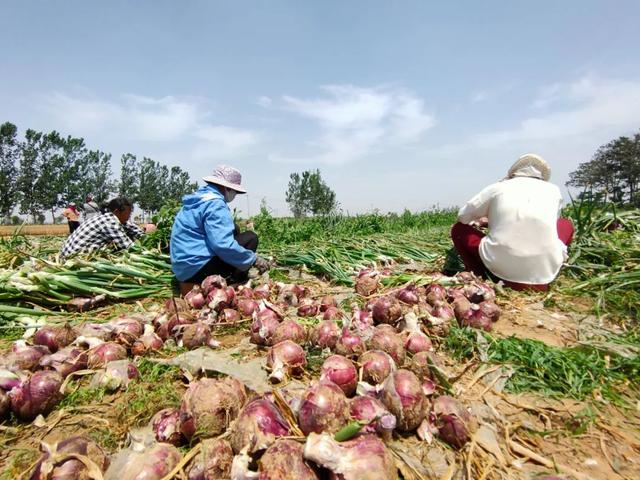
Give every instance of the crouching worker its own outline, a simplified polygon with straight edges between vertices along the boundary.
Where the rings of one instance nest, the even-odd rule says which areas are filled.
[[[129,221],[133,207],[132,202],[122,196],[111,200],[104,206],[101,213],[82,223],[68,238],[62,248],[61,257],[68,257],[80,253],[87,253],[108,246],[112,246],[116,249],[126,249],[132,246],[134,242],[148,232],[155,230],[155,225],[151,224],[146,225],[144,230],[133,223]]]
[[[241,185],[241,174],[236,168],[220,165],[215,170],[212,176],[202,177],[206,184],[194,193],[183,197],[183,204],[174,221],[170,243],[170,252],[173,271],[180,283],[181,293],[186,294],[195,284],[200,283],[209,275],[218,274],[233,282],[239,282],[247,279],[249,269],[254,266],[261,271],[268,269],[268,262],[257,256],[258,238],[254,231],[239,232],[235,225],[228,205],[238,193],[247,193]]]
[[[556,185],[549,183],[550,169],[547,163],[538,155],[528,154],[519,158],[509,170],[506,178],[485,188],[465,204],[458,213],[458,221],[451,230],[453,243],[468,270],[479,276],[503,281],[505,285],[516,290],[531,289],[545,291],[558,274],[566,257],[567,247],[573,238],[573,226],[569,219],[558,218],[562,200],[560,190]],[[479,230],[475,226],[488,226],[488,235]]]

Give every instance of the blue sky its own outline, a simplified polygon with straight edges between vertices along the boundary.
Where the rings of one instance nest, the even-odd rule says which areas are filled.
[[[233,202],[255,214],[262,197],[277,214],[287,214],[284,194],[290,172],[318,167],[347,212],[421,210],[433,205],[459,205],[479,189],[502,176],[517,156],[531,151],[543,155],[552,166],[552,180],[562,186],[579,162],[588,160],[597,147],[611,139],[640,129],[640,28],[640,1],[440,2],[412,1],[266,1],[240,2],[204,1],[3,1],[0,19],[0,39],[3,49],[0,83],[0,120],[14,122],[22,129],[53,130],[85,138],[89,146],[113,153],[116,161],[126,151],[187,169],[195,180],[211,172],[218,162],[240,167],[250,194]]]

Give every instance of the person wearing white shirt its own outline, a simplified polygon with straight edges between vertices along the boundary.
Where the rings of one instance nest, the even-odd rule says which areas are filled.
[[[458,222],[453,227],[451,233],[454,245],[465,265],[465,269],[483,277],[491,277],[495,280],[502,280],[506,286],[519,290],[529,288],[545,291],[556,277],[566,257],[567,247],[573,238],[573,225],[569,219],[558,218],[563,199],[558,187],[550,182],[550,167],[539,155],[528,154],[519,158],[509,170],[506,178],[485,188],[466,203],[459,211]],[[487,226],[489,233],[485,234],[475,226]]]

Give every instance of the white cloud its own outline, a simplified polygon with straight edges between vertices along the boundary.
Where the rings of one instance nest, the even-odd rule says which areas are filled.
[[[320,129],[319,136],[310,144],[319,154],[295,156],[275,154],[268,156],[271,160],[283,162],[303,162],[329,164],[342,164],[358,160],[374,151],[382,150],[391,146],[404,146],[419,140],[426,131],[434,125],[434,119],[430,114],[426,113],[423,100],[403,90],[384,88],[366,88],[349,85],[329,85],[321,88],[329,95],[325,98],[303,99],[285,95],[283,99],[285,109],[315,122]]]
[[[272,103],[272,99],[270,97],[266,96],[260,96],[256,103],[263,108],[267,108],[271,107]]]

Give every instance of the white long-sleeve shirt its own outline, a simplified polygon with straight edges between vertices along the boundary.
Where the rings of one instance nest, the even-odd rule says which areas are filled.
[[[467,224],[482,217],[489,217],[489,233],[480,243],[479,252],[481,259],[488,270],[498,277],[508,281],[527,284],[548,284],[557,276],[566,255],[566,247],[558,237],[557,228],[558,213],[562,203],[562,197],[559,189],[556,185],[538,179],[526,177],[514,177],[488,186],[470,200],[459,210],[458,221]]]

